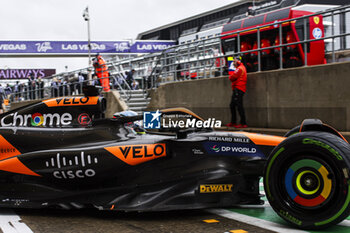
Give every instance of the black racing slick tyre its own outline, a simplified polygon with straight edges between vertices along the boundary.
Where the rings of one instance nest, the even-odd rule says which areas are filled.
[[[326,132],[312,131],[298,133],[289,137],[274,149],[269,157],[265,167],[264,180],[265,193],[270,204],[277,214],[295,227],[306,229],[323,229],[340,222],[346,218],[350,212],[350,180],[349,176],[350,158],[350,145],[338,136]]]
[[[284,137],[289,137],[300,132],[300,127],[302,126],[299,125],[293,128],[284,135]]]

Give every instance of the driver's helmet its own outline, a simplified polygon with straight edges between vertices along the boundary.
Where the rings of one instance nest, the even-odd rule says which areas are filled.
[[[140,121],[136,121],[132,122],[129,122],[125,123],[125,126],[132,128],[136,133],[141,134],[145,134],[145,130],[142,127],[142,122]],[[115,119],[126,117],[135,116],[139,115],[134,111],[130,110],[125,110],[127,111],[118,112],[114,113],[113,118],[117,118]]]

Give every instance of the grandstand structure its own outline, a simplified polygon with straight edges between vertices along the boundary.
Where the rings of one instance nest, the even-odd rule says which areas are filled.
[[[206,12],[175,22],[152,29],[138,34],[137,39],[140,40],[172,40],[176,41],[180,44],[187,43],[209,38],[220,35],[224,24],[246,17],[250,15],[255,15],[287,7],[293,7],[300,10],[315,12],[349,4],[349,0],[242,0],[237,2]],[[349,20],[344,17],[339,18],[339,23],[344,27]]]

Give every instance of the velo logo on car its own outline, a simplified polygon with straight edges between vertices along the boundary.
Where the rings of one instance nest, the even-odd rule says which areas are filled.
[[[95,96],[97,97],[71,97],[52,99],[42,101],[49,107],[54,107],[71,106],[90,105],[96,105],[98,102],[99,97]]]
[[[105,149],[124,162],[128,164],[133,166],[136,165],[162,157],[166,157],[166,144],[164,143],[159,143],[157,144],[150,144],[132,145],[118,146],[110,147],[106,147]]]
[[[55,157],[53,157],[49,160],[45,161],[46,168],[50,169],[53,168],[54,170],[52,173],[53,177],[60,179],[73,179],[77,178],[79,179],[95,177],[96,173],[94,169],[87,167],[94,164],[98,164],[98,158],[90,155],[86,155],[82,150],[79,155],[75,155],[63,156],[58,152]],[[67,170],[68,166],[70,168]]]
[[[161,114],[158,109],[156,112],[144,112],[143,119],[144,128],[147,129],[159,129],[161,125],[161,121],[160,118]]]
[[[57,113],[48,113],[44,114],[38,113],[19,115],[18,112],[14,112],[16,113],[12,113],[5,116],[1,119],[0,123],[2,127],[21,126],[28,126],[29,122],[32,126],[66,126],[71,124],[73,119],[71,114],[69,113],[64,113],[61,115]]]

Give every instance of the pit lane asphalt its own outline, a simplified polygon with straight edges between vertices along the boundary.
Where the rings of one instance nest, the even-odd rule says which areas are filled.
[[[70,210],[39,209],[14,209],[15,213],[20,216],[22,222],[26,224],[34,233],[46,233],[50,232],[57,233],[75,232],[88,233],[90,232],[99,233],[120,232],[125,233],[143,232],[147,233],[150,232],[154,233],[163,232],[187,232],[202,232],[218,233],[231,232],[252,232],[256,233],[269,232],[273,232],[213,214],[200,210],[173,211],[167,212],[153,212],[139,213],[133,212],[129,213],[112,211],[101,211],[94,209]],[[219,222],[207,223],[203,220],[214,220]]]

